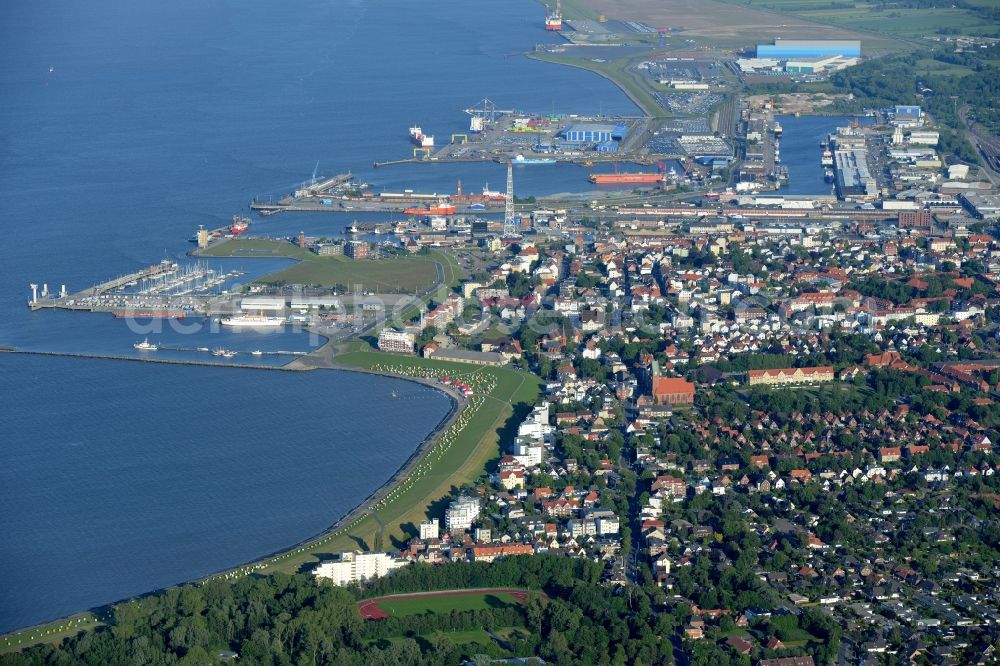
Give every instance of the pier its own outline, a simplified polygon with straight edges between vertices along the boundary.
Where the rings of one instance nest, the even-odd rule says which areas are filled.
[[[238,277],[241,272],[219,273],[203,264],[182,267],[168,259],[145,269],[111,279],[75,293],[68,293],[64,284],[57,295],[50,294],[46,284],[39,293],[37,284],[31,284],[32,296],[27,306],[33,311],[46,308],[111,313],[119,317],[182,318],[186,316],[205,316],[213,314],[229,314],[236,310],[233,296],[211,293],[229,280]]]

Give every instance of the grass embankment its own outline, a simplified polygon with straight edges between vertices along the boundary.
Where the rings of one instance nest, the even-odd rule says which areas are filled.
[[[306,545],[240,571],[236,575],[250,571],[272,572],[277,571],[293,572],[318,561],[318,555],[328,555],[351,549],[389,549],[400,546],[417,531],[416,526],[430,513],[438,516],[444,508],[441,501],[454,488],[473,481],[482,474],[488,461],[498,456],[501,435],[529,410],[538,395],[540,382],[537,377],[525,372],[499,367],[484,367],[429,360],[418,357],[369,351],[350,351],[337,357],[337,361],[347,367],[412,377],[436,378],[447,375],[460,379],[474,388],[475,394],[465,405],[450,427],[437,438],[421,459],[386,497],[377,502],[373,508],[334,532]]]
[[[630,69],[631,61],[623,59],[602,62],[598,62],[588,59],[571,57],[558,54],[544,53],[529,53],[529,57],[542,61],[584,69],[598,74],[606,78],[620,88],[647,117],[666,117],[670,116],[654,98],[649,87],[643,80],[642,75]]]
[[[278,257],[296,259],[299,263],[259,279],[260,283],[315,285],[328,288],[340,285],[350,288],[360,283],[363,290],[381,293],[410,293],[430,288],[438,279],[438,265],[445,271],[445,283],[453,283],[456,279],[457,261],[442,252],[433,252],[428,255],[415,255],[375,260],[356,260],[341,256],[322,257],[312,252],[283,241],[262,239],[228,239],[215,243],[199,252],[197,256],[216,257]]]

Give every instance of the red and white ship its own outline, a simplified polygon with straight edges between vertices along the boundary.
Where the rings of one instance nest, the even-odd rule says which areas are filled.
[[[414,207],[404,209],[403,213],[407,215],[423,216],[430,215],[451,215],[455,214],[457,210],[457,206],[449,204],[443,204],[432,205],[425,207]]]
[[[429,148],[434,146],[434,137],[425,134],[420,127],[414,126],[409,129],[411,141],[418,147]]]
[[[506,196],[504,192],[493,191],[489,189],[488,183],[484,185],[482,193],[483,197],[489,200],[505,200]]]
[[[251,222],[249,218],[234,214],[230,231],[234,234],[241,234],[249,229]]]
[[[545,29],[549,31],[560,31],[562,28],[561,1],[557,0],[555,10],[546,16],[545,25]]]

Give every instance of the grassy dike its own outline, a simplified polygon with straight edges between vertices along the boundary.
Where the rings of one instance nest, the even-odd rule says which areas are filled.
[[[417,526],[429,513],[439,515],[443,507],[441,501],[452,489],[473,481],[482,474],[488,461],[498,456],[501,437],[508,433],[530,409],[539,393],[540,380],[532,374],[508,368],[484,367],[435,361],[414,356],[355,350],[336,356],[337,363],[344,368],[395,376],[435,381],[445,375],[460,379],[474,388],[476,394],[463,404],[450,425],[427,444],[421,457],[385,496],[353,512],[348,523],[317,539],[253,566],[258,570],[266,573],[277,571],[294,572],[319,561],[319,556],[327,556],[345,550],[363,548],[379,550],[398,548],[417,532]]]
[[[508,434],[531,408],[539,394],[540,380],[532,374],[510,368],[484,367],[435,361],[414,356],[389,354],[372,351],[365,344],[356,342],[335,359],[343,369],[361,371],[434,382],[442,375],[453,376],[474,387],[477,394],[460,405],[449,426],[425,443],[420,456],[388,486],[353,511],[343,523],[323,535],[253,563],[215,575],[209,578],[233,579],[251,574],[294,573],[317,563],[320,559],[344,550],[368,548],[392,549],[402,545],[429,511],[439,516],[443,506],[442,500],[454,488],[473,481],[483,473],[488,462],[498,456],[501,437]],[[43,642],[56,643],[79,632],[97,627],[110,620],[110,609],[103,608],[0,636],[0,654]],[[447,265],[457,267],[453,259]]]
[[[252,259],[257,258],[286,258],[298,260],[296,264],[255,280],[259,283],[272,284],[304,284],[330,287],[336,284],[348,286],[360,284],[364,290],[379,293],[408,293],[429,288],[437,282],[439,267],[444,275],[444,282],[450,285],[456,282],[461,273],[456,260],[445,252],[438,250],[425,255],[418,254],[375,260],[355,260],[342,256],[322,256],[284,241],[268,239],[225,239],[212,244],[207,248],[193,252],[193,256],[204,257]]]

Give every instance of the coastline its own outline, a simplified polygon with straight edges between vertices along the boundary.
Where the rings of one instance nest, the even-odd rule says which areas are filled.
[[[406,479],[410,471],[424,460],[441,434],[452,425],[467,403],[457,392],[429,379],[407,376],[330,362],[314,367],[288,367],[302,358],[281,366],[269,366],[162,359],[66,352],[31,351],[5,347],[0,349],[0,353],[160,363],[168,364],[225,367],[260,370],[277,370],[287,372],[309,372],[315,370],[328,370],[360,373],[416,383],[435,389],[448,397],[451,402],[450,409],[441,420],[421,441],[412,453],[388,479],[324,530],[288,546],[254,558],[241,564],[231,566],[210,574],[115,601],[67,616],[0,634],[0,654],[69,635],[81,630],[96,628],[109,618],[100,616],[114,605],[156,594],[185,585],[238,577],[274,568],[280,561],[322,545],[339,536],[342,529],[369,515],[375,504],[383,499]],[[334,347],[334,343],[329,340],[309,355]],[[22,642],[26,633],[28,642]]]
[[[645,117],[650,118],[665,117],[662,110],[656,113],[647,108],[647,103],[639,98],[636,94],[615,77],[608,73],[597,68],[588,66],[584,63],[580,63],[564,62],[559,60],[539,56],[534,53],[526,53],[527,57],[533,60],[550,64],[575,68],[594,73],[609,81],[619,89],[637,108]]]

